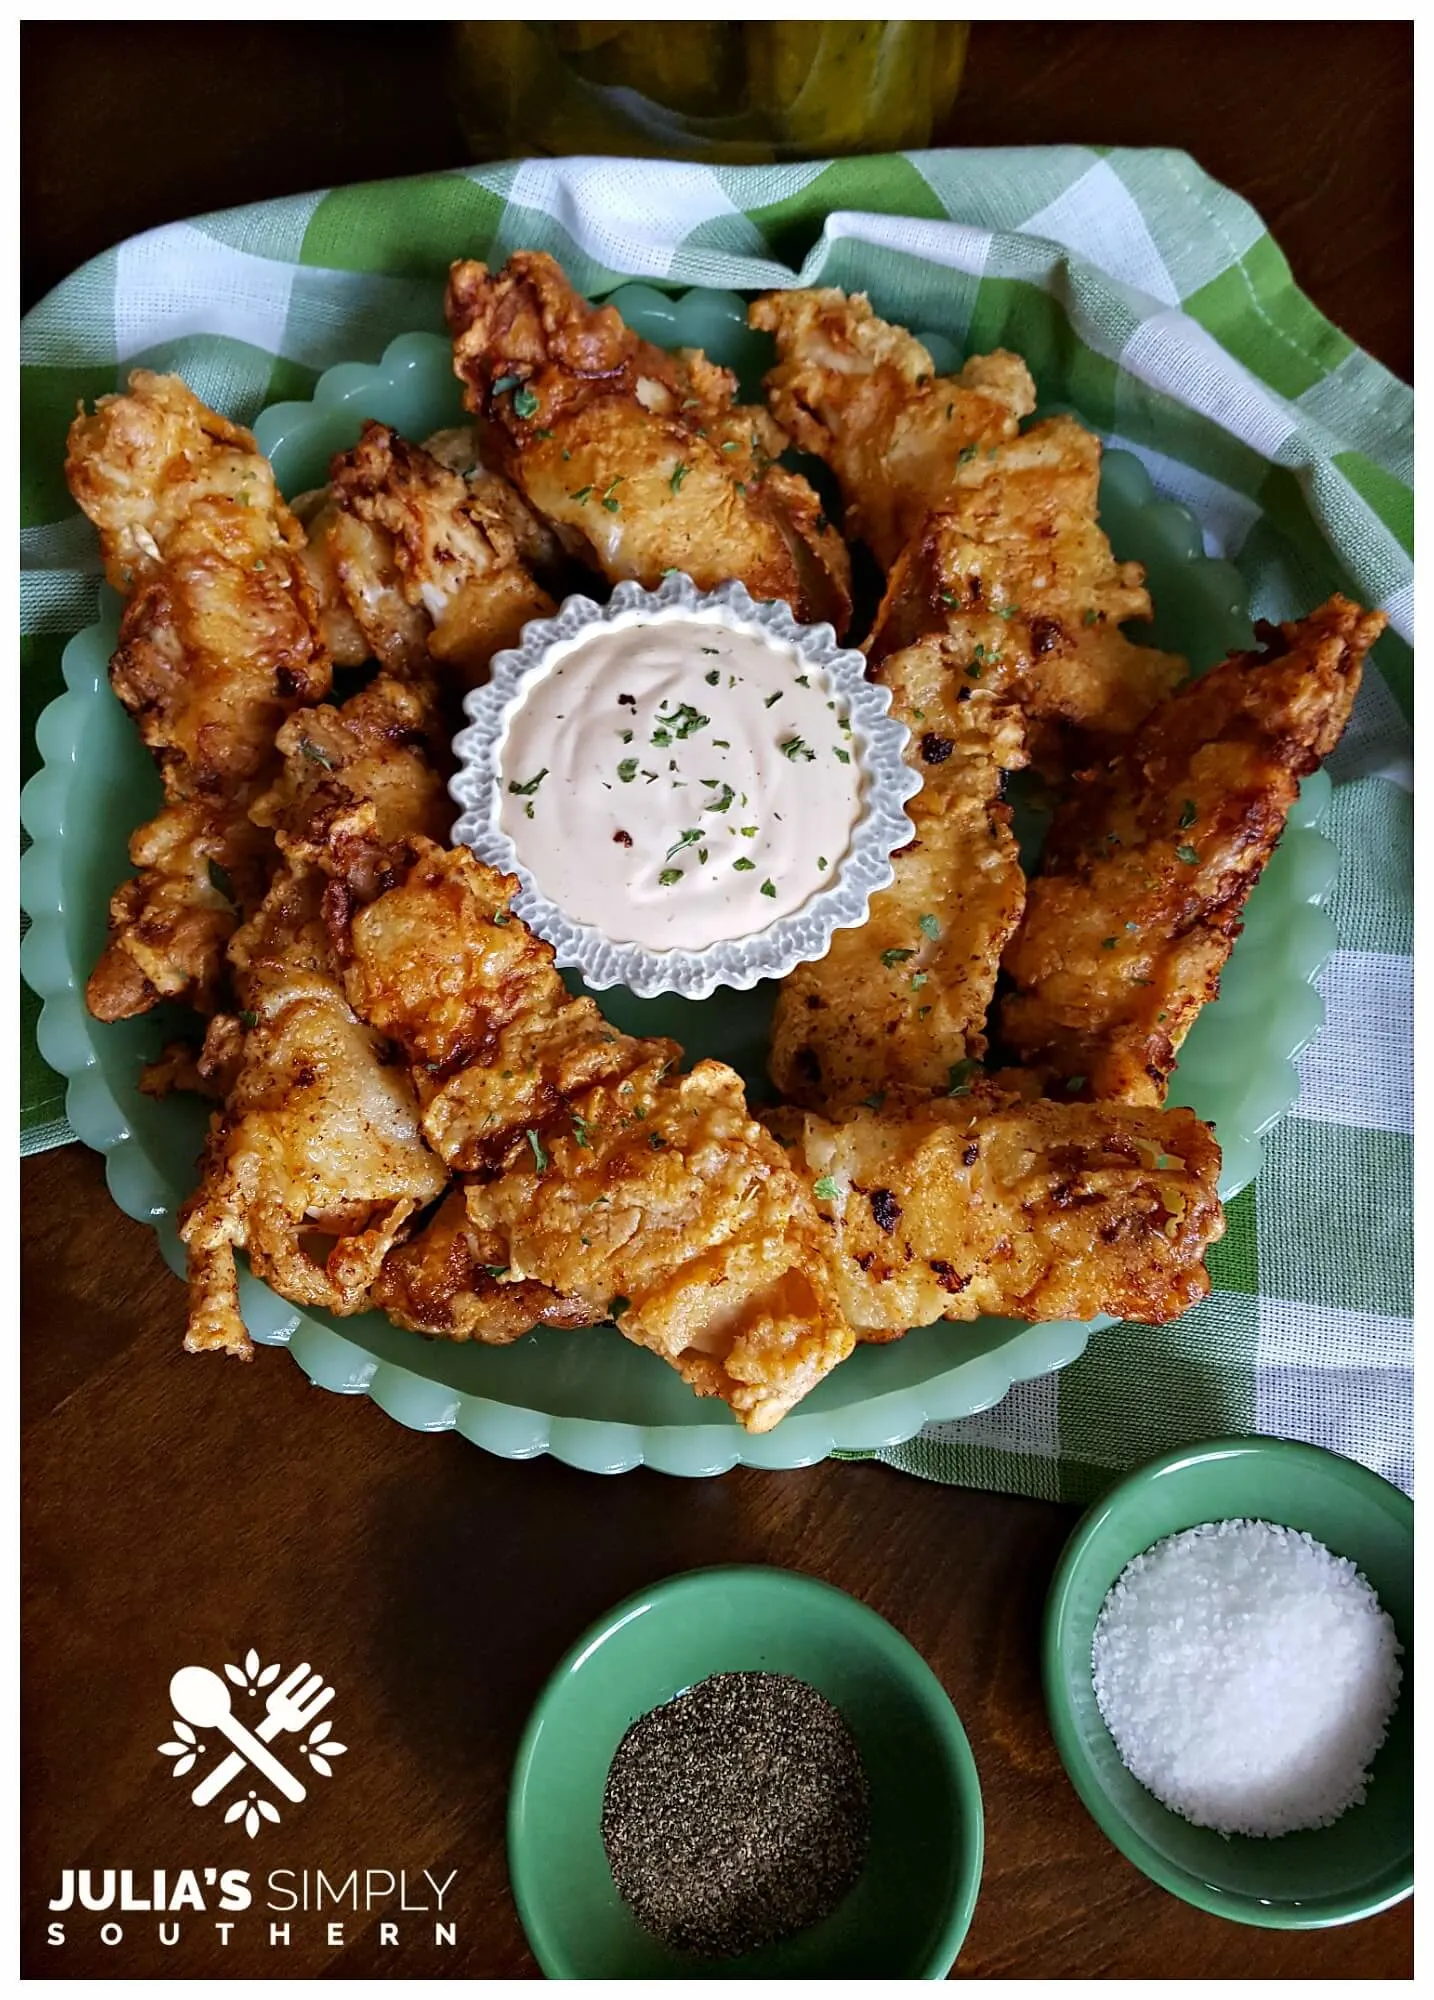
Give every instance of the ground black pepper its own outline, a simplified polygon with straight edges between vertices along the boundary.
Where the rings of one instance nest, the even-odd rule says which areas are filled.
[[[626,1733],[611,1763],[604,1795],[600,1830],[616,1887],[641,1924],[673,1949],[710,1958],[730,1958],[774,1942],[827,1916],[854,1885],[864,1864],[868,1838],[868,1789],[857,1746],[839,1712],[816,1689],[790,1676],[746,1671],[715,1675],[639,1719]]]

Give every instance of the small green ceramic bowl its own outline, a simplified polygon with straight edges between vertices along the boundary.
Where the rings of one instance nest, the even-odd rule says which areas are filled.
[[[1088,1510],[1075,1529],[1055,1572],[1044,1617],[1043,1672],[1047,1712],[1061,1759],[1084,1805],[1119,1850],[1153,1881],[1193,1905],[1222,1917],[1266,1928],[1297,1929],[1333,1926],[1375,1914],[1411,1894],[1413,1875],[1413,1508],[1408,1498],[1371,1471],[1339,1455],[1300,1443],[1251,1436],[1198,1445],[1172,1453],[1128,1477]],[[1400,1703],[1375,1763],[1367,1800],[1326,1828],[1265,1839],[1220,1835],[1169,1812],[1125,1770],[1097,1707],[1090,1671],[1094,1627],[1107,1591],[1129,1561],[1168,1535],[1217,1519],[1257,1518],[1303,1531],[1358,1565],[1391,1617],[1404,1650]]]
[[[983,1862],[983,1815],[976,1769],[967,1738],[940,1682],[919,1654],[872,1609],[816,1579],[772,1567],[692,1571],[653,1586],[620,1604],[578,1641],[553,1674],[530,1717],[517,1757],[508,1811],[510,1881],[529,1943],[545,1974],[555,1978],[732,1978],[945,1977],[956,1957],[973,1912]],[[636,1719],[713,1673],[764,1670],[798,1677],[820,1690],[842,1713],[860,1749],[871,1797],[870,1847],[863,1875],[838,1909],[822,1922],[767,1949],[721,1963],[675,1954],[639,1927],[613,1886],[600,1835],[600,1812],[608,1768],[622,1737]]]

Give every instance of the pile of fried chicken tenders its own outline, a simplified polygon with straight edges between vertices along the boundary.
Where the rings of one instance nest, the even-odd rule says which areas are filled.
[[[191,1292],[187,1346],[248,1356],[235,1253],[290,1302],[344,1316],[372,1309],[435,1339],[509,1343],[537,1326],[616,1325],[755,1432],[767,1431],[854,1349],[945,1318],[1170,1320],[1209,1290],[1204,1255],[1223,1230],[1216,1138],[1197,1115],[1164,1102],[1181,1042],[1217,981],[1300,784],[1341,737],[1380,618],[1339,597],[1191,682],[1183,661],[1124,636],[1152,610],[1140,567],[1116,562],[1096,517],[1100,442],[1067,415],[1039,421],[1025,363],[999,351],[942,378],[921,343],[839,290],[794,290],[757,299],[749,316],[776,344],[764,406],[739,406],[735,377],[696,351],[662,352],[576,293],[551,257],[518,253],[500,270],[455,263],[446,303],[470,425],[415,444],[372,422],[320,491],[287,505],[251,435],[199,403],[180,378],[141,372],[71,426],[66,473],[126,605],[111,681],[160,769],[163,809],[135,833],[87,1003],[107,1023],[179,1000],[206,1018],[202,1045],[173,1044],[143,1083],[215,1100],[197,1184],[179,1214]],[[450,744],[465,690],[487,678],[491,658],[571,591],[683,571],[703,590],[730,579],[847,634],[855,542],[886,572],[886,590],[863,650],[909,733],[914,835],[866,921],[780,985],[769,1056],[781,1106],[755,1116],[732,1069],[611,1028],[592,999],[571,997],[547,945],[510,911],[519,884],[448,843]],[[1007,775],[1030,765],[1059,800],[1037,876],[1025,880],[1005,798]],[[840,485],[843,523],[782,457],[792,446],[825,462]]]

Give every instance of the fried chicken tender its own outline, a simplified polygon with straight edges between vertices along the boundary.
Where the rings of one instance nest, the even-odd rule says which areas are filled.
[[[909,333],[876,317],[866,296],[828,288],[774,292],[752,303],[749,324],[775,337],[778,361],[764,382],[773,414],[799,447],[823,459],[836,472],[847,508],[847,536],[865,541],[888,571],[931,512],[952,505],[962,490],[984,478],[990,454],[1016,439],[1019,420],[1035,411],[1035,386],[1022,359],[1004,351],[969,359],[955,377],[938,377],[930,352]]]
[[[868,647],[871,678],[892,688],[894,714],[911,732],[905,758],[923,777],[923,788],[907,806],[916,838],[894,857],[895,880],[872,898],[867,924],[836,936],[824,960],[796,968],[781,987],[773,1024],[772,1075],[785,1096],[814,1110],[844,1110],[891,1086],[939,1091],[952,1068],[987,1051],[985,1025],[1002,957],[1025,908],[1025,882],[1004,796],[1006,774],[1032,762],[1059,769],[1074,744],[1128,733],[1184,673],[1184,661],[1127,641],[1119,621],[1150,615],[1140,567],[1116,564],[1096,521],[1100,444],[1077,425],[1060,417],[1003,446],[981,484],[959,494],[959,511],[932,515],[896,560]]]
[[[494,652],[517,643],[525,622],[552,614],[555,603],[526,568],[513,522],[516,514],[531,543],[545,541],[525,506],[504,482],[485,476],[471,480],[383,424],[368,422],[356,447],[334,460],[326,499],[311,521],[308,563],[328,619],[330,641],[341,664],[375,657],[393,673],[412,676],[435,662],[452,668],[466,686],[483,681]],[[499,485],[512,497],[495,498]]]
[[[412,1067],[426,1137],[448,1165],[466,1174],[467,1238],[451,1209],[410,1245],[379,1289],[426,1332],[508,1340],[513,1320],[501,1297],[509,1286],[538,1286],[556,1302],[579,1301],[588,1323],[614,1316],[625,1336],[663,1356],[699,1394],[719,1394],[749,1430],[766,1430],[850,1351],[853,1336],[837,1311],[811,1196],[770,1136],[749,1116],[740,1080],[720,1063],[702,1062],[687,1076],[673,1073],[681,1052],[673,1042],[629,1038],[609,1028],[591,1000],[569,996],[546,945],[507,908],[517,882],[488,868],[469,853],[420,842],[406,878],[339,926],[348,993],[361,1016],[402,1048]],[[483,1266],[500,1290],[448,1284],[448,1257]],[[439,1310],[429,1311],[414,1273],[420,1264],[438,1269]]]
[[[160,767],[166,805],[131,841],[130,858],[141,874],[122,885],[111,903],[109,941],[89,981],[86,1000],[96,1017],[109,1021],[144,1012],[163,996],[213,1009],[223,975],[225,946],[243,912],[254,909],[264,891],[273,848],[248,819],[248,806],[274,770],[274,734],[289,712],[326,694],[332,669],[317,629],[318,607],[299,557],[303,533],[276,490],[271,469],[249,433],[204,407],[178,377],[135,371],[126,394],[101,398],[92,414],[79,414],[70,428],[66,474],[74,498],[98,528],[108,581],[128,595],[110,680]]]
[[[391,1250],[374,1282],[372,1300],[403,1328],[458,1341],[476,1339],[489,1346],[511,1343],[542,1323],[579,1329],[590,1325],[592,1313],[581,1298],[566,1298],[537,1282],[512,1278],[504,1262],[508,1246],[500,1233],[479,1226],[470,1215],[463,1187],[458,1185],[447,1194],[427,1224],[411,1240]]]
[[[1004,959],[1016,988],[1000,1009],[1003,1038],[1020,1059],[1066,1091],[1138,1105],[1162,1104],[1178,1049],[1202,1006],[1217,995],[1221,970],[1242,927],[1243,906],[1277,842],[1300,783],[1338,743],[1357,693],[1365,654],[1387,621],[1340,597],[1302,621],[1262,630],[1262,648],[1233,656],[1156,709],[1120,753],[1079,777],[1057,813],[1021,926]]]
[[[235,1250],[246,1249],[253,1271],[293,1303],[347,1314],[367,1306],[369,1285],[410,1218],[443,1192],[449,1174],[423,1143],[416,1099],[404,1069],[388,1062],[380,1037],[356,1017],[339,982],[323,914],[324,876],[283,870],[257,913],[236,935],[231,946],[244,1035],[236,1076],[206,1142],[199,1185],[179,1211],[179,1232],[188,1252],[190,1303],[187,1350],[219,1349],[248,1359],[253,1349],[240,1312]]]
[[[431,675],[408,681],[383,672],[342,705],[321,705],[294,714],[276,737],[284,765],[274,784],[253,803],[251,817],[270,832],[290,868],[309,867],[342,881],[349,892],[366,902],[379,893],[396,854],[411,835],[444,839],[454,817],[442,775],[448,753],[440,701]]]
[[[786,601],[802,621],[827,620],[843,633],[851,611],[849,561],[845,546],[823,517],[819,498],[803,479],[775,463],[788,440],[764,409],[735,405],[736,378],[695,352],[670,355],[633,335],[612,306],[592,307],[576,293],[554,260],[539,253],[517,253],[497,275],[477,261],[454,263],[447,299],[457,372],[481,433],[495,439],[504,470],[575,555],[614,582],[633,578],[652,589],[671,568],[685,571],[701,589],[738,577],[757,599]]]
[[[770,1118],[817,1189],[817,1203],[830,1229],[841,1309],[864,1341],[895,1339],[913,1326],[992,1315],[1028,1320],[1087,1319],[1106,1313],[1155,1325],[1176,1317],[1210,1289],[1203,1258],[1225,1227],[1217,1192],[1220,1154],[1211,1129],[1190,1112],[1023,1100],[998,1077],[971,1085],[965,1095],[856,1111],[837,1123],[784,1108]]]
[[[781,982],[773,1017],[768,1067],[784,1098],[835,1116],[892,1087],[932,1093],[946,1090],[953,1068],[985,1054],[984,1026],[1004,948],[1021,918],[1025,886],[1008,807],[1002,802],[1004,773],[1025,763],[1025,731],[1006,668],[994,660],[988,675],[974,681],[955,667],[944,642],[928,638],[886,658],[872,676],[892,689],[893,713],[911,729],[905,760],[923,776],[923,788],[906,805],[915,837],[894,856],[895,880],[871,898],[868,920],[858,929],[838,931],[823,959],[800,965]]]

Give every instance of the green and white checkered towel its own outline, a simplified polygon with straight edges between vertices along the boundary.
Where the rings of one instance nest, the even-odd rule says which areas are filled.
[[[1365,1461],[1407,1488],[1412,1484],[1411,1013],[1412,393],[1341,335],[1304,299],[1256,213],[1180,154],[1066,148],[916,154],[745,170],[618,160],[543,160],[307,195],[165,227],[108,251],[58,288],[23,322],[22,686],[27,726],[56,691],[63,638],[93,617],[99,573],[93,536],[68,503],[61,472],[64,430],[77,400],[115,388],[132,365],[180,369],[202,397],[247,422],[269,401],[308,395],[319,371],[341,360],[373,361],[398,332],[441,325],[442,282],[450,258],[546,247],[589,292],[636,275],[664,284],[751,288],[818,282],[865,289],[888,318],[947,331],[975,352],[998,345],[1013,320],[1043,397],[1071,402],[1106,436],[1142,457],[1159,491],[1196,510],[1210,551],[1231,558],[1249,581],[1256,616],[1291,617],[1342,587],[1392,620],[1331,771],[1336,787],[1328,828],[1344,859],[1331,909],[1342,943],[1321,980],[1328,1023],[1302,1063],[1299,1102],[1271,1136],[1259,1181],[1232,1204],[1209,1299],[1169,1328],[1111,1328],[1059,1376],[1020,1386],[989,1414],[941,1426],[883,1457],[925,1477],[1054,1497],[1083,1498],[1122,1469],[1184,1440],[1252,1429],[1311,1439]],[[25,996],[23,1150],[66,1139],[60,1088],[34,1048],[34,1003]]]

